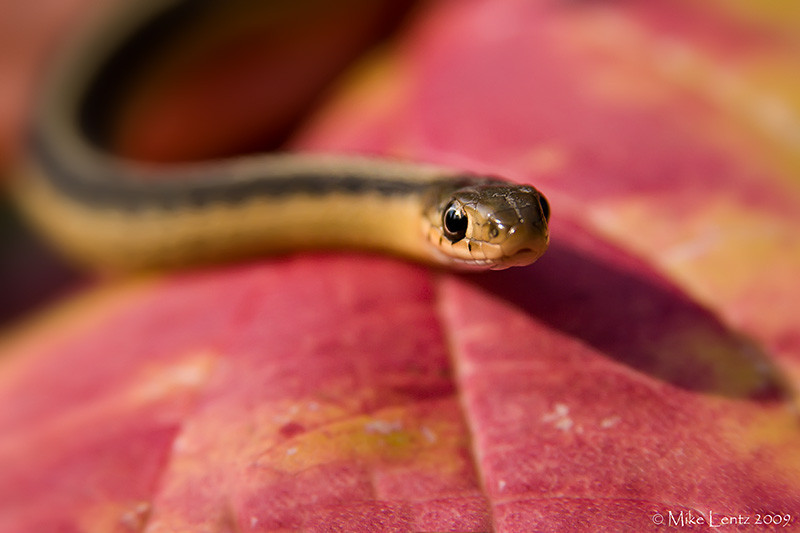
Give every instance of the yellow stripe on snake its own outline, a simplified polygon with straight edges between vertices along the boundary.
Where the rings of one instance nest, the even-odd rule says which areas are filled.
[[[157,164],[123,159],[107,148],[91,122],[106,112],[98,95],[122,49],[129,54],[146,32],[165,31],[205,3],[199,0],[162,0],[131,3],[90,32],[54,69],[44,89],[29,135],[30,160],[15,188],[22,208],[55,244],[77,260],[98,267],[124,270],[162,268],[220,261],[261,254],[313,249],[361,249],[383,252],[445,267],[498,269],[535,262],[548,248],[550,208],[544,196],[535,187],[429,165],[355,156],[278,153],[185,164]]]

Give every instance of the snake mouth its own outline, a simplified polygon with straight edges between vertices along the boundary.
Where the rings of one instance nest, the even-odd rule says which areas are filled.
[[[536,249],[528,247],[520,249],[512,255],[506,257],[490,266],[491,270],[501,270],[516,266],[526,266],[531,264],[538,260],[543,255],[546,250],[546,246],[542,249]]]
[[[463,271],[482,270],[502,270],[516,266],[525,266],[533,263],[541,257],[546,250],[549,239],[545,238],[541,246],[526,246],[517,250],[513,254],[503,255],[501,246],[484,243],[467,245],[462,243],[456,243],[449,248],[456,253],[446,254],[436,246],[433,247],[433,254],[437,263],[446,265]],[[431,231],[430,237],[434,244],[439,241]]]
[[[471,258],[449,258],[449,263],[457,269],[466,271],[475,270],[504,270],[511,267],[518,266],[525,266],[533,263],[543,255],[544,251],[538,251],[531,248],[525,248],[517,252],[513,255],[502,258],[493,259],[473,257]]]

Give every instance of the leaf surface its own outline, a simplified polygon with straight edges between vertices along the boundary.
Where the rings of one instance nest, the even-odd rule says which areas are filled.
[[[401,36],[397,50],[369,62],[350,78],[295,143],[296,148],[374,152],[446,163],[534,183],[547,194],[553,207],[552,248],[530,268],[478,275],[438,272],[386,258],[345,254],[313,254],[117,284],[71,302],[67,311],[5,343],[0,376],[0,531],[133,531],[461,531],[664,530],[672,519],[721,524],[727,516],[778,516],[795,528],[800,514],[800,437],[796,415],[800,352],[800,203],[796,58],[800,44],[781,16],[746,17],[740,3],[501,2],[441,1],[427,6]]]

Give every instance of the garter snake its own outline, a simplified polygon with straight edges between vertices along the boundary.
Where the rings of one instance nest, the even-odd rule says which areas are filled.
[[[107,97],[98,92],[98,80],[120,51],[152,28],[180,24],[181,13],[203,3],[199,0],[159,0],[133,3],[89,34],[57,64],[44,88],[29,133],[30,161],[16,187],[20,204],[37,226],[59,247],[79,261],[102,268],[130,270],[172,267],[262,254],[311,249],[361,249],[387,253],[447,267],[498,269],[535,262],[547,249],[550,208],[544,196],[534,187],[434,166],[359,156],[279,153],[178,164],[158,164],[124,159],[106,148],[86,124],[85,114],[104,115]]]

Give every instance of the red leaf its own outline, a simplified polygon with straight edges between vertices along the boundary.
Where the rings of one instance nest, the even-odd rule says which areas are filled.
[[[295,145],[311,149],[375,151],[492,171],[541,186],[553,203],[553,248],[532,268],[474,276],[437,272],[383,258],[348,255],[312,255],[123,283],[76,302],[63,314],[6,344],[0,374],[0,530],[168,530],[265,531],[305,529],[486,531],[659,530],[764,519],[796,525],[800,511],[800,445],[795,402],[800,355],[800,260],[797,120],[796,35],[773,18],[750,21],[725,4],[501,1],[485,2],[442,1],[425,10],[402,37],[399,50],[352,80]]]

